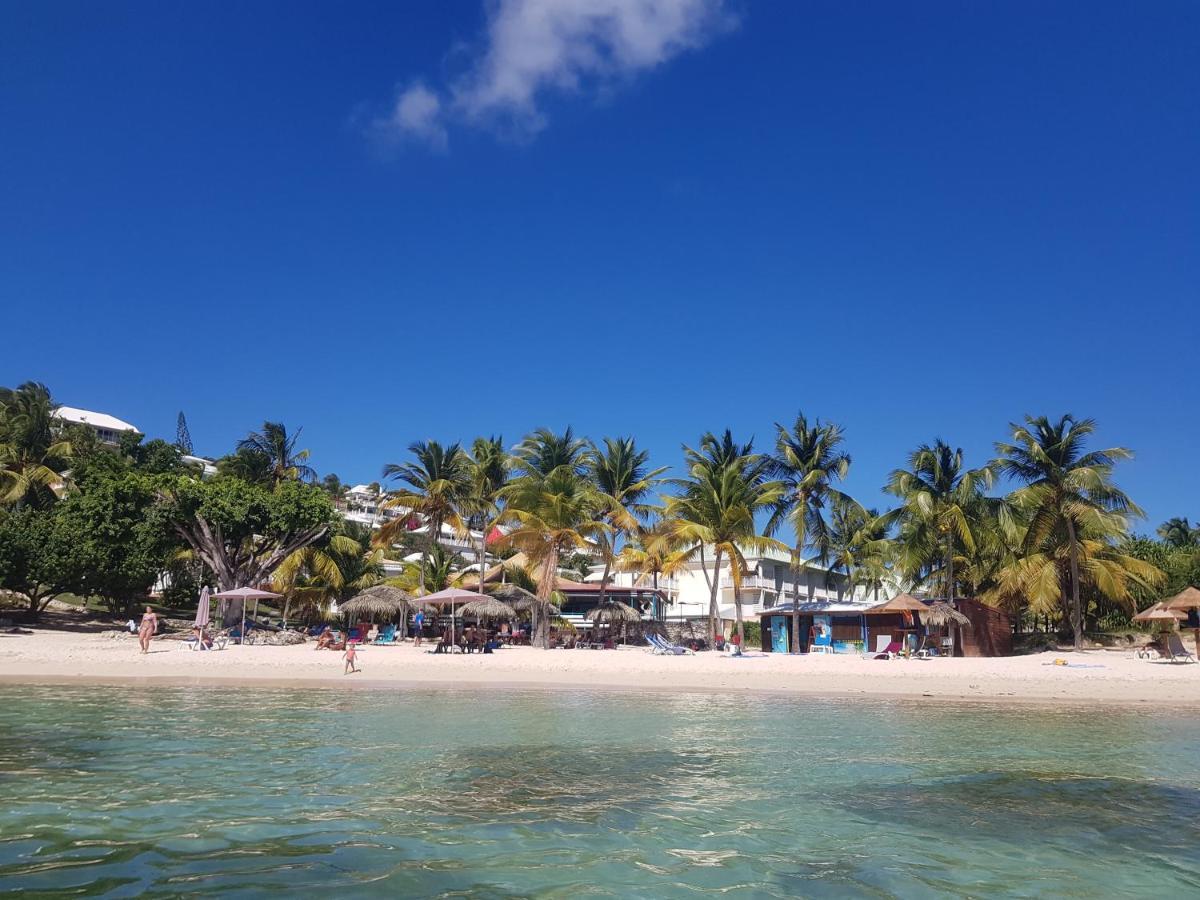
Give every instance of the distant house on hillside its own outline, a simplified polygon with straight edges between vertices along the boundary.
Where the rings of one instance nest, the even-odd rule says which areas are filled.
[[[122,433],[142,433],[138,428],[129,423],[107,414],[73,407],[61,406],[54,413],[55,418],[63,422],[88,426],[94,431],[101,442],[112,445],[117,444]]]

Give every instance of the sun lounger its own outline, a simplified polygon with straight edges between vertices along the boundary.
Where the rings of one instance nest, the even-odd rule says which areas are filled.
[[[1193,654],[1187,650],[1178,633],[1173,632],[1169,632],[1165,635],[1166,641],[1166,656],[1173,662],[1195,662],[1195,658]]]
[[[390,645],[396,643],[396,625],[387,625],[382,628],[373,643],[377,645]]]
[[[891,641],[874,655],[873,659],[895,659],[900,653],[902,649],[902,644],[898,641]]]
[[[655,655],[686,655],[694,653],[689,649],[680,645],[672,644],[660,635],[654,633],[646,635],[646,639]]]

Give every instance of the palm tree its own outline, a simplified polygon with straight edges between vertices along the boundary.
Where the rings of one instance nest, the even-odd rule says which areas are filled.
[[[291,436],[282,423],[264,422],[262,432],[252,432],[244,439],[238,442],[234,460],[241,459],[230,464],[235,468],[247,466],[265,472],[268,478],[275,486],[284,481],[293,480],[312,482],[316,480],[316,471],[306,464],[310,454],[308,450],[297,450],[297,445],[302,429],[298,429]]]
[[[562,434],[557,434],[548,429],[542,428],[529,435],[515,448],[512,461],[513,466],[520,475],[535,475],[545,477],[558,468],[565,467],[580,475],[585,473],[589,447],[586,440],[575,438],[572,428],[568,426]]]
[[[470,518],[480,534],[477,562],[480,574],[479,585],[483,584],[486,571],[486,552],[488,532],[498,519],[500,512],[500,494],[508,480],[511,462],[509,455],[504,448],[502,437],[477,437],[472,445],[470,469],[471,481],[471,490],[465,506],[470,512]]]
[[[651,514],[653,507],[645,501],[661,474],[666,471],[665,467],[648,470],[649,452],[638,449],[633,438],[604,438],[604,448],[591,447],[587,458],[590,474],[598,490],[609,498],[612,512],[605,518],[612,530],[598,540],[599,551],[605,563],[598,598],[600,605],[605,602],[608,583],[622,540],[635,532],[641,522]]]
[[[48,389],[40,383],[27,382],[14,389],[0,388],[0,504],[47,506],[66,489],[65,473],[72,454],[71,443],[57,436],[54,425],[54,414],[58,407],[52,400]]]
[[[617,557],[615,565],[618,571],[633,573],[635,586],[645,578],[650,577],[652,589],[657,593],[660,586],[660,576],[670,576],[686,568],[686,562],[673,537],[672,523],[663,519],[650,526],[639,524]]]
[[[892,577],[891,565],[894,549],[888,534],[887,518],[873,509],[866,509],[854,500],[843,496],[834,499],[830,506],[830,516],[828,526],[828,563],[831,572],[844,571],[851,594],[856,587],[861,587],[878,601],[879,593]]]
[[[427,557],[416,563],[407,563],[399,576],[388,580],[388,583],[414,594],[419,590],[434,593],[453,586],[461,578],[464,561],[463,556],[438,544],[433,547]]]
[[[1157,533],[1164,542],[1175,548],[1189,548],[1200,547],[1200,526],[1193,527],[1187,517],[1174,517],[1165,522],[1157,528]]]
[[[1026,416],[1024,425],[1013,423],[1011,442],[998,442],[996,466],[1004,474],[1024,484],[1012,496],[1013,503],[1024,512],[1028,523],[1023,542],[1024,568],[1050,580],[1055,561],[1065,561],[1065,571],[1053,581],[1061,598],[1070,598],[1066,604],[1076,649],[1083,647],[1084,609],[1081,594],[1086,575],[1103,591],[1110,588],[1122,593],[1113,569],[1099,563],[1120,555],[1110,547],[1104,549],[1112,538],[1126,533],[1129,518],[1143,513],[1111,480],[1115,462],[1133,457],[1130,451],[1121,447],[1085,452],[1086,439],[1096,431],[1094,419],[1077,420],[1068,413],[1052,423],[1047,417]],[[1120,560],[1117,565],[1138,578],[1138,567],[1130,567],[1127,560]]]
[[[503,519],[514,526],[499,544],[520,549],[538,570],[537,605],[533,611],[534,642],[549,648],[549,605],[556,586],[560,558],[574,551],[588,551],[595,540],[608,534],[611,529],[604,518],[613,511],[610,498],[600,492],[580,471],[577,460],[567,459],[543,475],[535,464],[522,466],[527,473],[509,483],[501,493],[507,502]],[[544,463],[547,458],[537,455],[536,460]]]
[[[762,552],[774,548],[786,549],[782,543],[757,532],[755,515],[780,502],[785,490],[783,483],[766,480],[764,459],[752,452],[752,443],[740,446],[737,454],[726,452],[735,445],[726,431],[724,441],[709,433],[702,437],[700,451],[685,448],[689,476],[671,481],[680,493],[666,499],[666,515],[671,524],[671,539],[679,544],[681,561],[700,557],[702,568],[704,547],[711,546],[714,551],[714,573],[710,581],[709,632],[715,637],[721,629],[717,599],[722,558],[728,558],[732,577],[739,641],[744,639],[741,605],[741,584],[748,567],[742,549]]]
[[[312,545],[296,551],[286,558],[272,576],[273,589],[285,596],[283,615],[285,626],[293,600],[312,606],[323,607],[331,600],[344,600],[384,580],[383,550],[369,547],[370,536],[366,529],[345,522],[344,533],[332,535],[322,546]]]
[[[784,491],[767,523],[766,534],[774,534],[786,519],[791,524],[795,541],[792,553],[795,604],[800,602],[805,549],[812,546],[821,562],[826,561],[829,549],[827,527],[823,512],[828,502],[845,496],[833,486],[834,482],[846,478],[851,461],[850,456],[839,449],[843,441],[842,428],[834,423],[822,423],[818,418],[811,425],[803,414],[799,412],[791,429],[777,423],[776,450],[770,462],[770,474],[783,483]],[[800,616],[792,616],[792,651],[797,654],[800,649]]]
[[[889,524],[897,522],[900,528],[897,540],[897,561],[902,573],[911,580],[920,581],[939,576],[947,603],[955,598],[955,560],[960,546],[967,555],[975,553],[980,523],[994,509],[983,493],[993,482],[993,470],[989,467],[968,470],[963,468],[963,452],[938,439],[932,446],[923,444],[910,454],[908,470],[899,469],[892,472],[885,490],[902,499],[902,505],[887,516]]]
[[[407,448],[414,458],[410,463],[384,465],[383,478],[401,481],[406,487],[392,492],[381,507],[402,510],[402,514],[384,523],[376,534],[376,546],[390,546],[403,534],[418,526],[422,519],[427,532],[422,551],[423,562],[420,572],[423,578],[430,548],[440,542],[443,525],[449,525],[458,535],[467,531],[463,516],[471,495],[472,485],[471,460],[457,442],[444,447],[436,441],[419,441]]]

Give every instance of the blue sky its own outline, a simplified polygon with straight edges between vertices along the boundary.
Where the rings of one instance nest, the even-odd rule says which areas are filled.
[[[886,503],[878,488],[914,445],[941,435],[983,463],[1009,422],[1027,412],[1098,417],[1101,441],[1137,451],[1117,479],[1146,507],[1152,525],[1171,515],[1200,516],[1196,474],[1200,250],[1200,7],[1194,3],[658,1],[650,17],[617,0],[384,3],[0,3],[0,290],[7,329],[0,384],[44,380],[62,403],[110,412],[169,439],[182,408],[199,452],[218,455],[267,417],[300,427],[318,470],[370,481],[414,439],[500,434],[513,441],[537,426],[636,436],[662,464],[677,462],[681,443],[725,427],[763,442],[799,409],[844,424],[854,461],[849,488],[868,504]]]

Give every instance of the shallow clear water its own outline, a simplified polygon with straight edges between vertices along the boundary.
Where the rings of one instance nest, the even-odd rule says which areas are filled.
[[[301,689],[2,687],[0,708],[0,889],[115,896],[336,891],[337,895],[572,896],[1033,896],[1196,895],[1200,884],[1200,723],[1188,715],[1097,709],[1084,711],[698,695]]]

